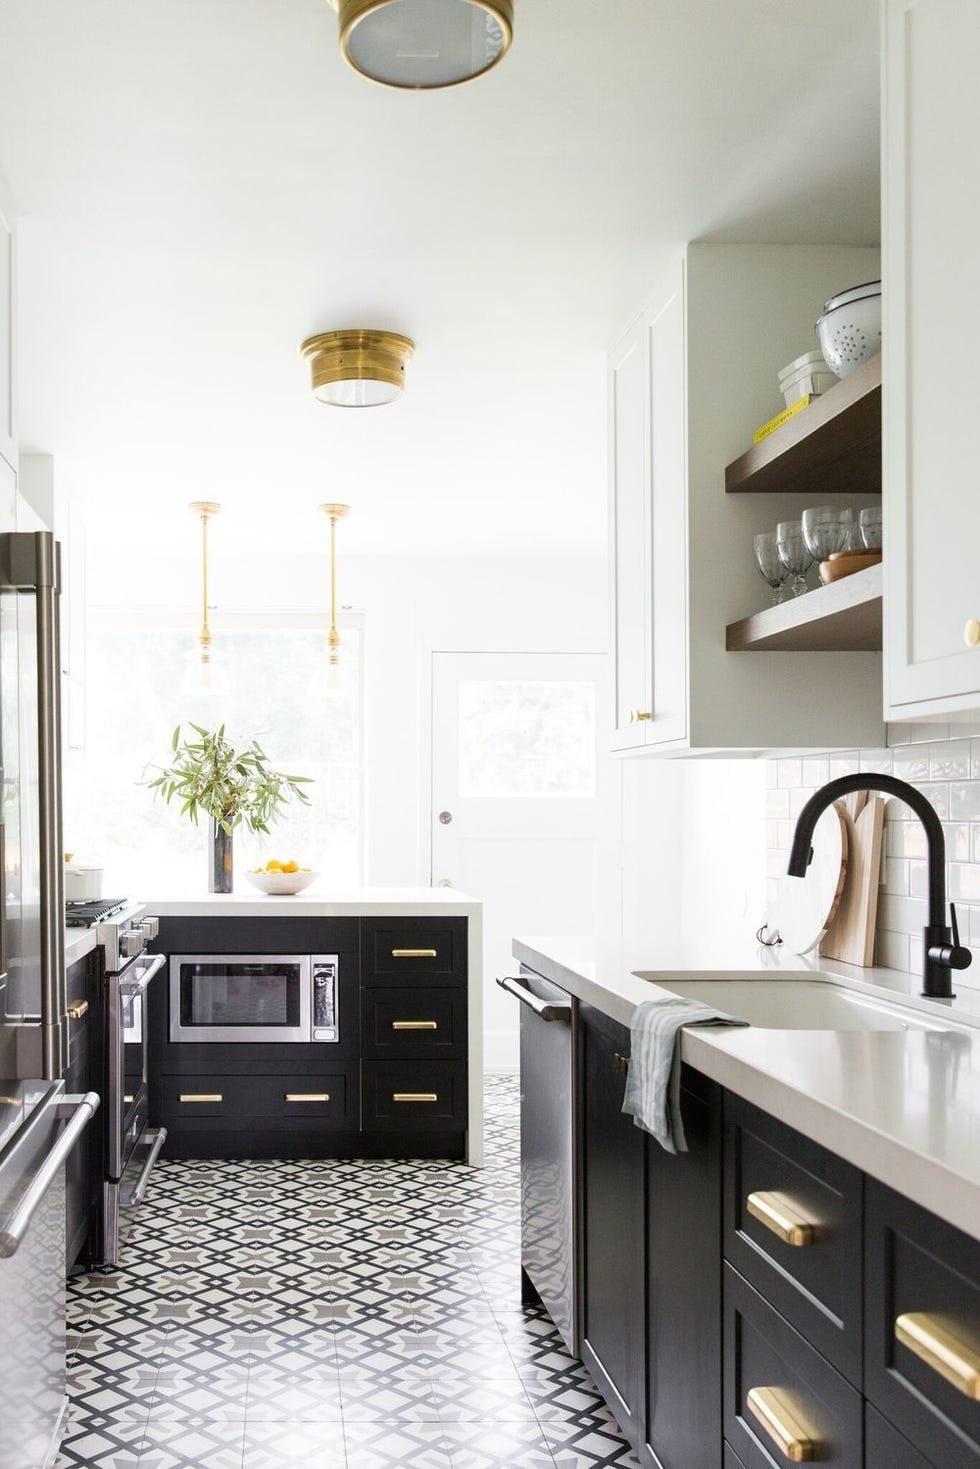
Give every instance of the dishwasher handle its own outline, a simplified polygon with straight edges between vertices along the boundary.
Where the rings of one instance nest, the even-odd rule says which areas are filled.
[[[571,1001],[548,1001],[540,999],[532,994],[521,976],[496,976],[496,984],[532,1010],[541,1019],[549,1022],[558,1019],[571,1019]]]
[[[83,1096],[59,1098],[57,1115],[66,1116],[70,1119],[21,1196],[16,1206],[6,1218],[0,1221],[0,1257],[10,1258],[17,1252],[34,1214],[55,1177],[100,1104],[99,1095],[90,1091]]]

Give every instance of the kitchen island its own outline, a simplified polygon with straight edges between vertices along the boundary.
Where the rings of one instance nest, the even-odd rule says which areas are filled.
[[[774,1464],[809,1460],[865,1469],[977,1469],[980,1453],[980,996],[964,989],[952,1003],[921,1000],[912,976],[788,958],[718,943],[637,953],[578,940],[529,938],[513,943],[527,989],[551,1007],[549,1016],[522,1005],[522,1068],[533,1074],[535,1049],[551,1045],[564,993],[571,1038],[571,1151],[564,1158],[522,1157],[524,1180],[566,1168],[572,1194],[569,1237],[560,1240],[574,1285],[571,1347],[581,1355],[646,1469],[769,1469]],[[620,1111],[636,1006],[676,985],[733,983],[731,1014],[745,1004],[746,982],[776,979],[785,996],[800,982],[800,1015],[783,1010],[783,1027],[687,1029],[682,1036],[682,1109],[690,1151],[672,1157]],[[804,985],[822,975],[832,978],[855,1011],[849,1029],[801,1029]],[[534,1275],[537,1221],[523,1218],[527,1286],[545,1296],[553,1281]],[[886,1009],[888,999],[902,1004],[899,1019]]]
[[[147,910],[161,920],[157,948],[170,958],[169,975],[150,995],[151,1115],[169,1130],[170,1156],[448,1157],[482,1165],[482,910],[479,901],[449,889],[364,888],[323,895],[270,896],[254,892],[145,899]]]

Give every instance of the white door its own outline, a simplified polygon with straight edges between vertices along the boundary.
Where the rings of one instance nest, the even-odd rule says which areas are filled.
[[[597,736],[605,696],[606,656],[594,653],[434,653],[433,657],[431,879],[481,899],[484,905],[484,1057],[489,1069],[516,1068],[518,1059],[518,1006],[494,984],[495,975],[512,971],[511,942],[516,935],[581,935],[595,932],[599,812],[612,761],[598,755]]]

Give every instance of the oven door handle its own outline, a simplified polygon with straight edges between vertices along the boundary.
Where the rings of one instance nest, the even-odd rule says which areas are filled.
[[[0,1224],[0,1257],[10,1258],[17,1252],[36,1210],[100,1103],[98,1094],[89,1092],[81,1096],[59,1096],[57,1103],[58,1116],[66,1116],[70,1119],[21,1196],[15,1208]]]
[[[152,961],[146,969],[142,970],[138,979],[128,980],[123,976],[119,982],[120,994],[128,999],[138,997],[144,994],[151,981],[166,963],[166,955],[158,954],[150,957]]]
[[[166,1127],[161,1127],[154,1132],[145,1132],[144,1137],[152,1139],[148,1155],[133,1189],[121,1202],[126,1206],[135,1206],[141,1203],[152,1171],[167,1138],[167,1131]]]

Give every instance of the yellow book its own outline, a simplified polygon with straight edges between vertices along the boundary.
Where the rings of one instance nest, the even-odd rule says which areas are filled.
[[[756,430],[753,437],[753,443],[757,444],[795,416],[809,405],[812,396],[807,394],[791,406],[785,409],[765,424]]]

